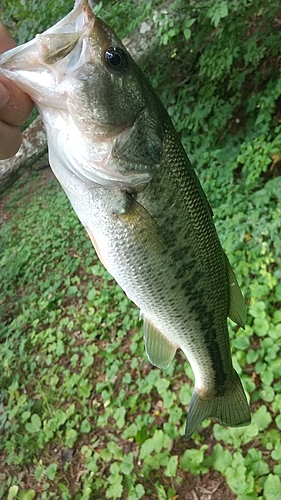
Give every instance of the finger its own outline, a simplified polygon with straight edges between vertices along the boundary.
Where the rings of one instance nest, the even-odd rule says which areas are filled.
[[[0,34],[1,46],[1,50],[0,48],[1,53],[6,51],[16,46],[16,43],[7,31],[1,21],[0,22]]]
[[[2,75],[0,77],[0,83],[4,84],[4,89],[0,87],[0,119],[12,125],[21,125],[27,120],[32,110],[33,104],[30,98],[10,81]],[[16,44],[0,20],[0,52],[3,52],[16,46]]]
[[[1,77],[0,79],[0,111],[1,109],[1,108],[6,106],[9,102],[11,98],[10,92],[8,90],[6,86],[1,83]]]
[[[22,137],[21,132],[19,128],[11,125],[4,122],[0,121],[0,158],[1,160],[9,158],[13,156],[18,150],[21,144]]]
[[[2,74],[0,77],[0,82],[7,89],[4,92],[2,87],[2,94],[3,100],[1,103],[1,87],[0,90],[0,119],[6,122],[11,125],[21,125],[25,123],[29,116],[32,110],[33,104],[31,100],[28,95],[23,92],[12,82],[6,78]],[[7,102],[7,92],[10,96]]]

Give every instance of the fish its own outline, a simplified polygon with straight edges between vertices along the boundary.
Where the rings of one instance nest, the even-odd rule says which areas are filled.
[[[42,117],[47,133],[50,165],[90,237],[99,259],[128,296],[139,308],[143,322],[145,349],[150,362],[161,369],[167,369],[179,348],[183,351],[193,370],[195,382],[186,420],[185,438],[189,439],[206,418],[213,417],[226,426],[235,427],[247,425],[251,422],[250,408],[240,379],[232,364],[227,317],[244,329],[246,314],[245,301],[229,261],[224,252],[217,234],[210,205],[167,112],[144,74],[134,61],[115,31],[92,12],[87,0],[75,1],[74,9],[55,25],[25,44],[9,50],[0,56],[0,71],[33,99]]]

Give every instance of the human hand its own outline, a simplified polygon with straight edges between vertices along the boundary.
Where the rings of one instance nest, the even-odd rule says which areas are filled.
[[[22,91],[11,81],[2,75],[0,75],[0,159],[7,159],[14,155],[18,150],[21,144],[22,138],[21,132],[19,128],[28,118],[32,110],[33,103],[27,94]],[[0,21],[0,53],[4,52],[14,47],[16,44],[10,36],[2,23]]]

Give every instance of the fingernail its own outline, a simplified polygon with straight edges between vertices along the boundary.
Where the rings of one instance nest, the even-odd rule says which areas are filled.
[[[10,100],[11,96],[9,91],[6,86],[2,83],[0,81],[0,109],[4,108],[7,105]]]

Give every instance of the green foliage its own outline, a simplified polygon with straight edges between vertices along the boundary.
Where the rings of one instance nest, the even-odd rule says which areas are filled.
[[[277,55],[279,51],[281,34],[278,25],[279,2],[275,0],[266,3],[261,0],[246,2],[239,0],[228,2],[220,0],[205,0],[198,3],[191,2],[183,5],[182,0],[175,0],[166,11],[161,11],[155,20],[158,25],[158,32],[164,46],[162,51],[157,50],[157,58],[151,58],[148,69],[151,73],[155,73],[155,84],[170,113],[194,164],[201,174],[201,179],[206,188],[212,183],[210,194],[218,197],[212,203],[220,204],[225,194],[224,186],[230,192],[229,186],[237,182],[238,175],[248,191],[254,189],[258,179],[261,187],[264,178],[259,174],[267,172],[272,164],[272,155],[280,154],[280,130],[275,112],[277,103],[281,93],[280,68]],[[173,81],[168,81],[170,73],[174,74]]]
[[[16,38],[17,42],[21,44],[33,38],[38,33],[40,33],[57,22],[73,8],[73,0],[49,0],[40,4],[40,10],[38,7],[38,2],[35,0],[27,0],[24,2],[19,2],[15,0],[4,0],[5,8],[3,14],[2,21]]]
[[[35,0],[26,0],[22,3],[17,0],[4,0],[3,11],[0,6],[1,18],[2,21],[15,38],[18,44],[22,44],[34,38],[36,34],[44,31],[70,12],[74,4],[74,0],[46,0],[40,4],[40,9],[38,9],[38,2]],[[117,3],[113,0],[106,0],[103,2],[90,2],[95,13],[102,16],[106,21],[110,21],[114,20],[115,28],[120,37],[124,37],[137,27],[142,20],[151,13],[151,8],[154,2],[140,3],[136,0],[129,0]]]
[[[98,261],[91,244],[57,183],[43,181],[37,173],[23,177],[4,198],[1,205],[4,221],[1,229],[0,348],[0,459],[0,498],[29,500],[36,497],[84,500],[92,498],[174,499],[200,478],[202,485],[212,471],[221,475],[238,500],[274,500],[281,496],[281,414],[280,352],[281,338],[280,176],[280,98],[278,1],[204,0],[199,3],[176,0],[165,10],[155,1],[144,4],[132,1],[120,3],[105,1],[95,7],[123,37],[156,7],[154,18],[162,44],[146,69],[162,97],[193,160],[212,206],[219,235],[245,294],[248,306],[246,330],[239,330],[229,321],[234,363],[250,396],[253,418],[250,426],[232,430],[207,420],[189,443],[183,441],[185,418],[192,391],[192,371],[180,352],[167,370],[161,371],[149,365],[145,356],[138,312]],[[32,0],[21,2],[7,0],[4,21],[18,32],[18,40],[24,41],[53,23],[69,10],[72,2],[43,2],[40,6]]]

